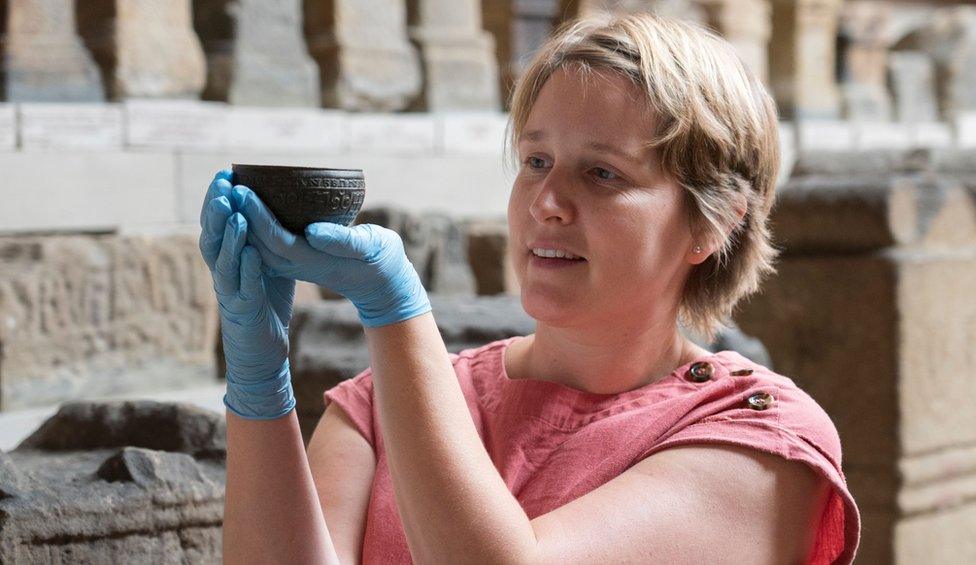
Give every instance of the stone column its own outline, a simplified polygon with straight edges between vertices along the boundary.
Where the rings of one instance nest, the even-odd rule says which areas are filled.
[[[889,3],[870,0],[845,3],[842,9],[839,32],[843,46],[841,71],[842,77],[841,87],[845,117],[852,120],[885,121],[891,119],[891,102],[887,88],[886,75],[889,45],[885,33],[891,15]]]
[[[477,0],[409,0],[408,5],[410,20],[409,34],[419,49],[422,58],[424,73],[424,85],[422,94],[415,105],[416,109],[432,111],[447,110],[495,110],[499,108],[498,77],[497,64],[493,56],[494,41],[491,35],[483,30],[480,9]]]
[[[289,0],[269,2],[264,0],[194,0],[194,26],[206,52],[208,76],[203,98],[244,105],[265,106],[320,106],[320,93],[318,67],[308,54],[302,29],[302,5],[300,0]]]
[[[877,155],[830,153],[811,164],[811,155],[801,156],[797,169],[805,171],[783,189],[772,219],[775,237],[785,252],[778,264],[778,274],[766,282],[761,293],[744,304],[736,318],[743,330],[763,340],[779,373],[789,376],[824,407],[838,428],[844,451],[843,467],[864,521],[859,563],[970,563],[976,561],[976,546],[969,542],[976,527],[976,381],[973,377],[976,354],[976,153],[938,154],[935,163],[910,163],[906,154],[893,154],[886,160],[907,172],[884,172]],[[941,163],[957,162],[970,170],[962,173],[909,172],[943,167]]]
[[[733,45],[747,67],[763,82],[768,81],[768,48],[772,30],[771,23],[771,8],[768,0],[699,0],[707,15],[707,23]]]
[[[402,0],[305,0],[305,30],[310,52],[320,68],[322,101],[324,106],[360,111],[392,111],[406,109],[421,90],[422,76],[418,54],[407,38],[406,21],[406,7]]]
[[[0,16],[0,78],[0,98],[13,102],[60,102],[103,101],[104,95],[98,69],[76,33],[75,26],[75,2],[71,0],[4,0]]]
[[[81,4],[78,13],[79,29],[99,66],[110,97],[117,100],[128,98],[198,98],[205,84],[206,71],[204,54],[199,40],[193,31],[190,0],[87,0]]]
[[[772,0],[773,26],[769,52],[770,86],[779,108],[781,116],[786,119],[835,118],[840,115],[840,101],[835,72],[836,37],[841,0]]]

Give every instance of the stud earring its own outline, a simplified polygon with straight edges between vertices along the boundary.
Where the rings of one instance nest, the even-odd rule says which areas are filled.
[[[703,252],[701,246],[697,245],[693,248],[693,252],[696,254]]]

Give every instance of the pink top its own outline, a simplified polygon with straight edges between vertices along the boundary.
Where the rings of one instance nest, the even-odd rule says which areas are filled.
[[[714,367],[712,378],[699,384],[688,377],[690,364],[680,367],[666,377],[638,389],[615,395],[589,393],[548,381],[508,378],[504,365],[504,350],[515,336],[450,356],[480,437],[505,482],[530,519],[545,514],[597,488],[655,452],[678,445],[712,443],[743,446],[803,462],[827,479],[834,488],[819,527],[812,563],[851,563],[859,540],[859,514],[841,469],[841,444],[834,425],[821,407],[792,381],[750,361],[734,351],[723,351],[701,359]],[[372,374],[369,369],[325,392],[325,399],[339,404],[378,453],[377,466],[369,504],[363,550],[363,563],[412,563],[397,507],[373,398]],[[747,398],[763,390],[774,397],[772,406],[764,410],[750,409]],[[752,375],[729,375],[744,369],[753,369]]]

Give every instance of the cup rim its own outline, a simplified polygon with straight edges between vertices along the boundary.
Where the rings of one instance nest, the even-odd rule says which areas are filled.
[[[233,172],[237,172],[239,168],[252,170],[256,172],[283,172],[290,171],[308,173],[316,172],[329,173],[336,177],[335,173],[345,173],[345,176],[350,176],[363,177],[363,169],[353,168],[338,168],[282,165],[261,165],[253,164],[233,163],[231,166]]]

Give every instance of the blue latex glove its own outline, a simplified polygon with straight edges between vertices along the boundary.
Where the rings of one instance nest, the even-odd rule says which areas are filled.
[[[271,276],[265,272],[258,252],[254,247],[245,245],[247,237],[247,220],[234,210],[238,208],[231,190],[229,169],[218,172],[209,189],[202,209],[200,245],[201,253],[211,271],[220,312],[222,339],[227,368],[226,374],[227,390],[223,402],[231,412],[246,419],[275,419],[289,413],[295,406],[288,360],[288,325],[291,318],[295,284],[294,280]]]
[[[413,265],[406,256],[400,236],[394,231],[372,224],[364,224],[351,227],[325,222],[313,223],[306,227],[305,238],[294,235],[283,227],[253,191],[239,184],[233,188],[235,198],[240,204],[240,211],[249,221],[248,243],[258,249],[264,262],[275,275],[307,281],[327,288],[349,299],[357,309],[361,321],[365,327],[377,327],[396,323],[432,311],[428,296]]]

